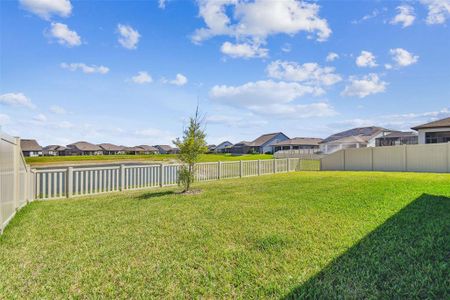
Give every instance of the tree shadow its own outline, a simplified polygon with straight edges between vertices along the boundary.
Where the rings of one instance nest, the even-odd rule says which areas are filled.
[[[415,298],[450,299],[450,198],[442,196],[424,194],[413,202],[401,210],[314,276],[300,286],[294,289],[282,299],[362,299],[373,298],[382,299]]]
[[[137,197],[137,199],[142,200],[144,200],[154,198],[161,197],[169,195],[175,194],[175,191],[161,191],[157,192],[149,192],[142,194]]]

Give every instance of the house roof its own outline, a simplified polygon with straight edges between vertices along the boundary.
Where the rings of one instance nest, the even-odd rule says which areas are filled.
[[[21,139],[20,142],[20,144],[22,151],[42,151],[42,147],[40,146],[36,140],[32,139]]]
[[[252,145],[252,142],[244,141],[240,141],[242,142],[239,142],[233,145],[233,147],[237,147],[248,146]]]
[[[275,137],[280,134],[285,135],[281,132],[278,132],[274,133],[266,134],[262,135],[253,141],[251,142],[251,146],[253,146],[257,147],[261,146],[265,144]]]
[[[100,147],[104,150],[109,151],[121,151],[123,150],[123,146],[120,146],[109,143],[103,143],[98,145]]]
[[[417,133],[413,132],[402,132],[398,131],[400,132],[392,132],[380,138],[393,138],[410,137],[417,136]]]
[[[81,141],[67,145],[70,148],[76,148],[81,151],[100,151],[103,149],[98,146],[99,145],[92,144],[84,141]]]
[[[225,141],[216,146],[216,148],[220,148],[225,146],[224,145],[228,144],[233,145],[232,143],[228,141]]]
[[[124,151],[135,152],[144,152],[144,149],[140,147],[132,146],[134,147],[124,147],[123,149]]]
[[[334,134],[321,141],[320,143],[327,143],[339,140],[345,138],[345,137],[358,136],[362,137],[367,141],[378,134],[383,131],[388,131],[387,129],[380,127],[375,126],[371,126],[369,127],[363,127],[355,128]]]
[[[157,145],[154,147],[159,148],[160,148],[165,151],[169,151],[173,149],[172,148],[170,145]]]
[[[412,129],[418,131],[416,130],[422,129],[441,128],[446,127],[450,127],[450,117],[448,117],[443,119],[442,119],[431,122],[414,127],[410,128]]]
[[[274,146],[280,146],[299,145],[311,145],[318,146],[319,144],[322,140],[321,138],[315,138],[301,137],[297,137],[295,138],[279,142],[273,145]]]
[[[157,151],[159,150],[155,147],[148,145],[140,145],[136,147],[142,148],[145,151]]]
[[[348,136],[340,139],[334,140],[330,142],[327,143],[332,144],[337,144],[354,143],[358,143],[367,144],[370,137],[368,136]]]
[[[44,146],[43,150],[50,151],[62,151],[66,150],[66,147],[58,145],[49,145],[45,147]]]

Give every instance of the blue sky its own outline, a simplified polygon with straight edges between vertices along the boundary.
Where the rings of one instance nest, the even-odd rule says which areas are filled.
[[[358,126],[378,125],[394,129],[408,130],[410,126],[450,115],[450,0],[392,1],[250,1],[232,0],[210,1],[103,1],[23,0],[19,1],[1,1],[0,122],[3,131],[24,138],[36,138],[42,144],[65,144],[80,140],[130,145],[170,143],[173,138],[180,136],[187,117],[193,113],[198,102],[205,116],[208,142],[252,140],[262,133],[282,131],[289,136],[325,137],[338,131]]]

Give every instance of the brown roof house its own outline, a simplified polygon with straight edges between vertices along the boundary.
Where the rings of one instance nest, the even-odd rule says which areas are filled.
[[[262,135],[253,141],[251,142],[243,141],[236,144],[231,148],[231,152],[235,154],[260,153],[262,154],[267,153],[273,153],[273,145],[279,142],[284,141],[290,139],[286,135],[281,132],[276,132],[278,133],[274,133],[266,134]]]
[[[103,143],[98,145],[102,150],[104,155],[110,155],[125,154],[124,147],[108,143]]]
[[[32,139],[21,139],[20,142],[21,149],[24,156],[32,157],[41,156],[42,156],[43,152],[41,151],[43,150],[36,140]]]
[[[274,151],[274,153],[281,150],[308,150],[303,152],[307,153],[312,153],[316,152],[320,150],[320,146],[319,143],[323,140],[320,138],[297,137],[296,138],[285,140],[277,143],[273,145]]]
[[[140,155],[144,153],[144,149],[143,149],[139,147],[134,146],[132,147],[128,147],[124,146],[123,149],[126,154],[133,155]]]
[[[418,143],[420,144],[441,143],[445,143],[450,142],[450,117],[446,118],[424,124],[411,128],[418,132]]]
[[[159,150],[155,147],[148,145],[140,145],[136,147],[143,149],[143,154],[158,154],[159,152]]]
[[[101,147],[97,145],[93,144],[84,141],[80,141],[75,143],[67,145],[66,155],[102,155],[103,151]]]
[[[46,156],[64,156],[67,148],[63,146],[57,145],[49,145],[43,148],[43,155]]]
[[[381,137],[394,131],[379,127],[372,126],[368,127],[355,128],[334,134],[328,137],[320,142],[320,151],[326,154],[330,154],[339,150],[350,148],[354,148],[375,147],[376,143],[376,138]]]

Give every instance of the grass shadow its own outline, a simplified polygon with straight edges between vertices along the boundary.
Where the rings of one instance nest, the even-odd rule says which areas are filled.
[[[282,299],[362,299],[372,298],[383,299],[402,298],[417,299],[449,299],[450,295],[450,198],[446,197],[424,194],[397,213],[351,248],[306,282],[289,293]]]
[[[169,190],[169,191],[150,192],[145,193],[138,196],[137,199],[141,200],[145,200],[148,199],[161,197],[174,194],[177,192],[173,191]]]

